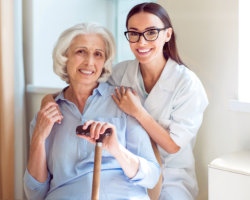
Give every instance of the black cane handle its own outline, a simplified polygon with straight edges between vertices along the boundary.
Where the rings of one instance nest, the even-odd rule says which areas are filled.
[[[88,126],[87,129],[84,130],[82,127],[84,126],[82,125],[80,125],[76,127],[76,134],[79,135],[83,135],[90,136],[90,127],[92,126]],[[112,134],[112,130],[113,129],[109,128],[107,129],[106,129],[104,133],[100,135],[99,139],[96,140],[96,142],[102,142],[102,140],[103,140],[105,136],[110,136]]]

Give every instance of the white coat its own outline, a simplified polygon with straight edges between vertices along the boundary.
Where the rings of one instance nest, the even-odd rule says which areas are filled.
[[[170,136],[181,149],[175,154],[169,154],[157,144],[160,153],[163,169],[163,180],[160,200],[192,200],[196,198],[198,192],[198,188],[195,173],[195,166],[193,152],[193,148],[198,130],[202,122],[203,117],[203,113],[208,104],[207,96],[201,82],[193,72],[184,66],[178,64],[169,58],[159,79],[146,98],[145,93],[139,79],[140,75],[139,62],[136,60],[125,61],[120,63],[113,67],[112,75],[109,80],[110,83],[114,85],[130,87],[137,91],[145,108],[157,122],[170,131]]]

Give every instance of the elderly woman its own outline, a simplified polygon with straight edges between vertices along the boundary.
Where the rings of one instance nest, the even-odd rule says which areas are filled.
[[[24,177],[26,196],[30,199],[80,199],[87,200],[91,199],[91,195],[95,141],[107,128],[112,128],[112,135],[105,138],[103,142],[103,156],[101,170],[100,199],[112,200],[125,199],[141,200],[148,199],[147,188],[152,188],[156,183],[160,174],[160,168],[155,158],[148,135],[135,119],[130,117],[119,109],[111,97],[114,88],[106,83],[100,83],[107,79],[111,71],[111,65],[115,52],[114,41],[110,32],[103,27],[93,24],[79,24],[63,32],[58,41],[53,52],[54,72],[70,85],[61,91],[55,99],[56,103],[48,103],[38,112],[35,118],[31,123],[31,140],[28,164]],[[91,125],[90,136],[83,136],[84,139],[76,135],[75,128],[82,123],[84,129]],[[61,113],[59,113],[57,106],[59,106]]]

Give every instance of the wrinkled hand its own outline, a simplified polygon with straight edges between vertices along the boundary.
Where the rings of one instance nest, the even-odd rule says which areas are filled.
[[[115,90],[116,96],[114,95],[112,95],[112,97],[115,102],[121,110],[130,115],[136,118],[143,109],[144,109],[141,103],[139,95],[136,92],[136,91],[129,88],[124,88],[124,86],[120,86],[120,91],[117,87]]]
[[[48,102],[39,112],[38,111],[36,125],[34,131],[34,135],[41,137],[44,141],[48,137],[55,122],[60,121],[64,118],[63,117],[59,111],[58,113],[58,105],[55,103]]]
[[[102,140],[103,145],[101,146],[111,154],[114,155],[114,154],[117,150],[119,146],[119,143],[117,137],[116,130],[114,125],[106,122],[102,122],[98,121],[88,120],[83,124],[83,128],[84,130],[88,128],[88,126],[91,126],[90,131],[90,136],[82,135],[78,135],[78,136],[83,138],[92,143],[93,144],[95,144],[97,139],[99,139],[100,135],[104,133],[106,129],[111,128],[112,130],[112,134],[109,136],[104,137],[103,142]]]
[[[57,93],[55,94],[51,95],[53,94],[48,94],[45,96],[43,98],[41,102],[41,104],[40,109],[42,109],[49,103],[56,103],[54,99],[54,97],[58,95]],[[60,110],[58,105],[56,104],[57,105],[56,107],[59,113],[62,115],[61,111]],[[56,122],[60,124],[61,122],[61,120],[59,120]]]

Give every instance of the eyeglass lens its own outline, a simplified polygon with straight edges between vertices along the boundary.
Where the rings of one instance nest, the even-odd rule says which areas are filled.
[[[158,35],[158,30],[154,29],[146,31],[142,33],[141,33],[130,31],[126,33],[126,35],[127,39],[131,42],[135,42],[139,41],[139,38],[142,34],[144,38],[144,39],[148,41],[152,41],[157,39]]]

